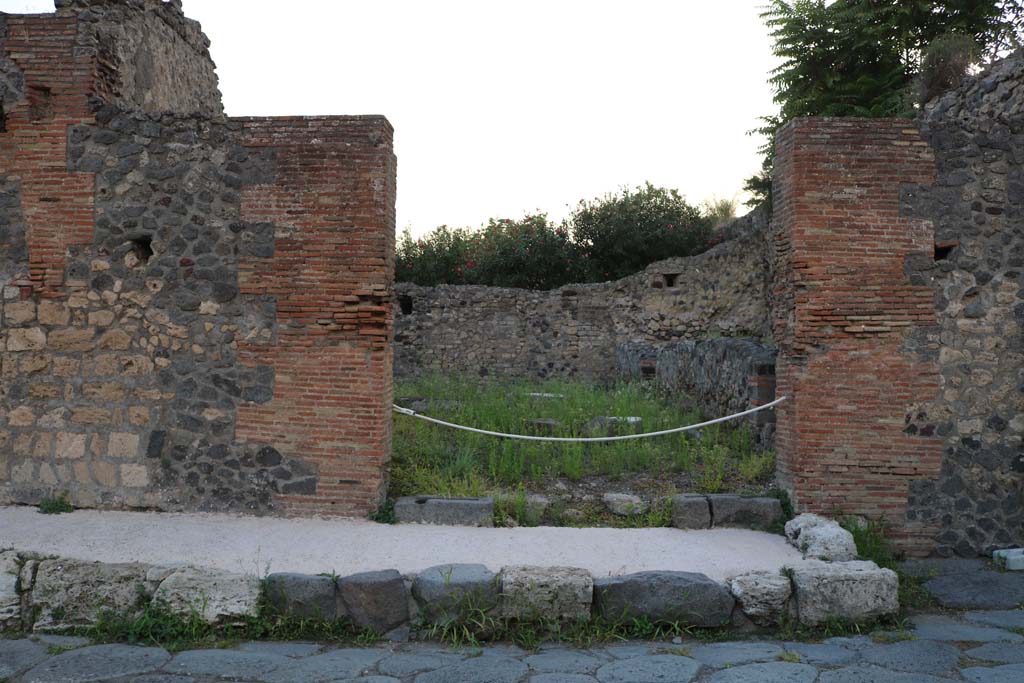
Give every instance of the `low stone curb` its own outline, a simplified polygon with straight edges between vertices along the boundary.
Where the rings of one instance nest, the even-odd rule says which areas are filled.
[[[780,500],[770,497],[743,496],[736,494],[691,494],[673,495],[672,502],[672,525],[677,528],[686,529],[697,529],[721,527],[746,528],[765,531],[781,524],[785,518]]]
[[[834,618],[858,622],[897,612],[897,574],[868,562],[809,562],[774,573],[758,572],[737,576],[722,584],[702,574],[676,571],[652,571],[595,579],[585,570],[568,567],[511,566],[494,573],[482,565],[439,565],[407,577],[394,570],[366,572],[344,577],[287,573],[271,574],[262,582],[255,576],[187,566],[164,567],[135,564],[107,564],[9,551],[0,552],[0,631],[46,631],[93,624],[104,609],[129,614],[154,599],[183,615],[198,614],[209,623],[226,624],[257,616],[262,596],[280,614],[331,621],[343,619],[396,640],[406,640],[412,627],[457,619],[469,609],[517,620],[571,621],[641,619],[676,622],[697,627],[770,626],[789,616],[810,627]]]
[[[672,526],[683,529],[701,529],[717,527],[744,528],[765,531],[780,526],[785,519],[780,500],[770,497],[746,496],[735,494],[680,494],[671,497]],[[396,522],[485,527],[493,526],[494,498],[451,498],[424,495],[404,497],[396,500],[394,510]],[[605,493],[601,500],[610,513],[625,517],[644,514],[655,503],[632,494]],[[531,523],[538,523],[552,501],[544,496],[526,496],[527,517]]]

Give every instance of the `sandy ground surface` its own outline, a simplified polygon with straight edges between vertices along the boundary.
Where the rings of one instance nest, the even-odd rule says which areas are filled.
[[[442,563],[483,563],[493,570],[516,564],[580,567],[599,577],[648,570],[675,570],[699,572],[719,580],[752,570],[772,570],[801,561],[801,555],[780,536],[740,529],[685,531],[667,528],[635,529],[537,527],[490,529],[417,525],[383,525],[363,520],[262,518],[220,514],[188,514],[82,511],[57,515],[42,515],[34,507],[0,507],[0,547],[106,562],[183,563],[262,575],[268,572],[336,573],[340,576],[366,570],[395,569],[408,574]]]

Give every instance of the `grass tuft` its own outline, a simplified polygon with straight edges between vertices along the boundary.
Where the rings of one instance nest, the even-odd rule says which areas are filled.
[[[183,615],[169,609],[165,603],[153,600],[130,612],[103,611],[98,616],[96,625],[71,629],[69,633],[89,638],[96,643],[118,643],[162,647],[172,652],[190,649],[222,647],[243,640],[262,640],[311,641],[335,643],[368,644],[378,641],[379,636],[373,632],[357,628],[346,620],[328,621],[321,619],[300,618],[274,613],[262,599],[259,616],[243,618],[232,623],[215,625],[207,623],[201,616],[201,606],[195,604],[188,614]]]
[[[47,497],[42,499],[38,505],[38,511],[43,514],[57,514],[74,512],[74,508],[69,501],[66,494],[62,494],[56,497]]]
[[[894,545],[888,536],[888,525],[882,520],[867,520],[846,516],[837,515],[842,526],[852,534],[858,550],[858,554],[861,559],[873,561],[880,567],[890,569],[897,574],[899,581],[899,601],[902,615],[909,610],[916,610],[934,607],[937,603],[924,586],[928,579],[924,577],[914,576],[903,571],[900,562],[901,558]]]

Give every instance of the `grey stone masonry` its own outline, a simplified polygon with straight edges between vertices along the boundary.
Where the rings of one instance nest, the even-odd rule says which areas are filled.
[[[672,497],[672,525],[677,528],[686,529],[694,529],[716,527],[736,527],[763,530],[769,530],[781,524],[784,518],[781,502],[777,498],[744,496],[732,494],[679,494]]]
[[[709,417],[718,417],[740,412],[775,400],[775,367],[777,351],[769,342],[755,338],[720,338],[671,342],[666,344],[632,341],[619,345],[616,350],[616,363],[619,376],[633,380],[650,380],[665,395],[692,405]],[[775,412],[769,409],[742,418],[742,422],[753,432],[761,446],[770,448],[774,434]]]
[[[778,499],[769,497],[752,497],[729,494],[715,494],[707,496],[711,509],[712,522],[715,527],[739,527],[766,530],[782,522],[784,518],[781,503]]]
[[[680,494],[672,497],[672,526],[682,529],[699,529],[710,528],[711,524],[710,506],[706,497],[698,494]]]
[[[919,116],[921,135],[929,143],[936,159],[936,181],[929,187],[903,188],[901,213],[933,222],[934,252],[910,257],[904,267],[911,284],[930,287],[934,294],[936,324],[906,344],[939,366],[941,391],[934,400],[907,411],[904,430],[909,434],[940,437],[944,451],[938,477],[911,483],[906,515],[907,522],[934,531],[938,555],[987,556],[992,550],[1024,545],[1024,508],[1020,483],[1024,468],[1024,244],[1024,52],[1020,50],[928,103]]]
[[[291,573],[277,573],[268,576],[265,583],[266,596],[271,606],[279,613],[295,617],[334,620],[340,616],[337,607],[338,603],[336,582],[332,577],[319,575],[315,576]]]
[[[594,613],[614,622],[622,619],[645,618],[655,621],[677,622],[693,626],[704,627],[720,626],[729,622],[735,601],[726,587],[702,574],[672,571],[648,571],[623,576],[598,579],[594,584]]]
[[[399,498],[395,503],[394,512],[397,523],[419,523],[460,526],[493,527],[494,503],[492,498],[450,498],[431,496],[411,496]]]
[[[395,370],[399,376],[429,371],[449,371],[489,377],[521,376],[534,377],[569,376],[603,380],[616,371],[616,347],[636,339],[655,345],[717,336],[762,338],[769,334],[766,287],[767,273],[763,232],[768,218],[762,209],[736,220],[724,241],[700,255],[655,262],[641,272],[614,282],[568,285],[557,290],[537,291],[477,286],[422,287],[411,283],[397,283],[395,294]]]

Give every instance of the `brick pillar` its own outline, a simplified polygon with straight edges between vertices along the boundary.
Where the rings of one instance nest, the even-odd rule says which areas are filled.
[[[934,530],[907,524],[906,515],[908,484],[912,479],[937,476],[942,453],[934,425],[918,424],[925,405],[939,394],[939,375],[936,361],[906,343],[935,322],[931,288],[911,285],[903,268],[908,255],[933,255],[932,224],[901,214],[900,193],[932,181],[935,161],[911,121],[900,119],[796,119],[780,131],[776,142],[774,212],[770,233],[773,331],[780,350],[777,366],[777,395],[790,397],[777,411],[778,478],[791,493],[797,510],[831,514],[839,512],[887,520],[898,543],[910,554],[927,554]]]
[[[277,330],[274,339],[247,341],[239,347],[247,364],[273,366],[275,373],[273,398],[268,403],[241,406],[235,436],[241,441],[271,444],[286,456],[315,465],[318,475],[315,489],[289,492],[278,499],[291,514],[363,515],[376,508],[383,497],[391,448],[392,355],[393,319],[391,309],[394,263],[395,158],[392,151],[390,124],[380,116],[241,119],[245,144],[272,151],[276,170],[274,182],[244,188],[241,215],[248,222],[274,224],[276,250],[272,258],[242,261],[239,280],[243,293],[271,296],[276,304]]]
[[[70,127],[94,121],[87,102],[94,82],[95,58],[77,47],[78,26],[75,17],[44,17],[11,15],[7,17],[1,30],[6,30],[5,50],[24,75],[25,93],[23,99],[5,112],[7,132],[0,134],[0,174],[17,183],[21,193],[21,206],[26,222],[31,285],[46,296],[55,296],[63,283],[68,247],[92,244],[94,174],[73,172],[68,167],[68,131]]]

